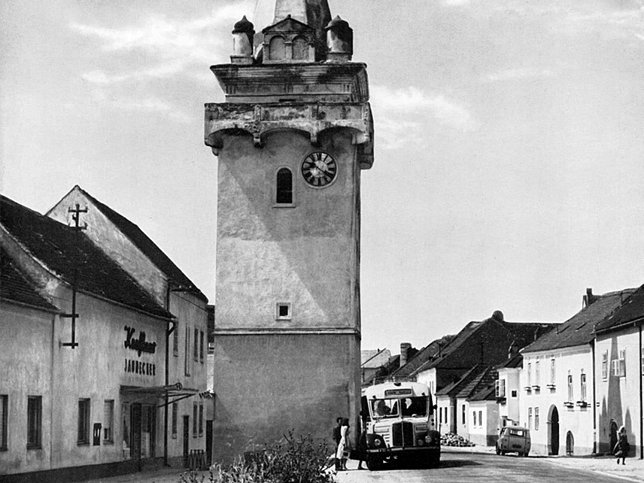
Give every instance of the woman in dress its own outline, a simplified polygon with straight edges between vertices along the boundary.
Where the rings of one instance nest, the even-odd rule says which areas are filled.
[[[622,460],[622,464],[625,465],[625,459],[630,449],[630,446],[628,442],[626,431],[624,426],[621,426],[618,432],[618,441],[615,446],[614,453],[617,457],[617,463],[618,465],[621,457]]]
[[[342,423],[340,430],[340,440],[337,448],[336,457],[336,461],[340,461],[340,470],[347,470],[346,466],[347,458],[344,451],[348,451],[347,442],[347,435],[349,426],[349,422],[348,418],[343,418]]]

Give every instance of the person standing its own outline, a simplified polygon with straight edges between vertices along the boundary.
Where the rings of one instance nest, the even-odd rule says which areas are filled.
[[[348,418],[344,418],[341,425],[340,429],[340,433],[341,437],[337,448],[336,457],[336,461],[339,461],[339,470],[343,471],[347,471],[346,465],[347,457],[345,453],[345,449],[348,450],[347,445],[347,435],[349,427],[349,422]]]
[[[625,459],[630,449],[630,446],[628,442],[626,431],[624,426],[621,426],[618,432],[618,440],[616,444],[614,449],[614,453],[617,457],[617,463],[618,465],[621,457],[622,460],[622,464],[625,465]]]
[[[336,419],[336,425],[333,429],[333,439],[335,443],[335,454],[334,452],[335,460],[335,468],[338,472],[341,468],[341,461],[338,456],[338,449],[341,439],[341,430],[343,418],[338,416]]]

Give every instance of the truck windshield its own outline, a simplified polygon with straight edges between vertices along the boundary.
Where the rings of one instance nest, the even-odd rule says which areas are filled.
[[[398,417],[402,411],[402,417],[419,417],[427,415],[427,397],[406,397],[408,398],[394,399],[375,399],[371,401],[372,405],[372,410],[374,417],[378,418],[385,417]]]

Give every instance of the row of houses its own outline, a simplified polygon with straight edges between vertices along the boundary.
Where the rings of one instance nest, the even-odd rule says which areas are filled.
[[[436,397],[435,422],[441,433],[456,433],[476,444],[493,446],[502,427],[510,425],[529,427],[532,433],[532,453],[545,455],[609,453],[616,443],[618,427],[625,426],[633,455],[642,458],[644,351],[642,344],[642,322],[644,318],[644,286],[598,295],[587,289],[579,312],[563,323],[507,323],[499,310],[486,320],[469,322],[456,336],[446,336],[418,350],[401,343],[401,356],[391,357],[378,368],[363,372],[363,387],[388,379],[411,379],[428,384]],[[410,351],[414,354],[405,360],[406,356]]]
[[[209,362],[209,325],[213,325],[214,309],[204,295],[139,227],[77,186],[44,215],[0,195],[0,366],[4,368],[0,377],[0,476],[1,481],[72,481],[79,478],[137,471],[146,465],[184,465],[188,458],[202,457],[210,450],[213,400],[207,378]]]

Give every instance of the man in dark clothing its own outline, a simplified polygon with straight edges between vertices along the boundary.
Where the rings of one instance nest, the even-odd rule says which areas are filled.
[[[336,420],[337,425],[333,429],[333,439],[335,443],[334,456],[337,452],[337,449],[341,439],[341,429],[343,417],[337,417]],[[335,465],[336,471],[340,471],[340,461],[336,456],[335,461]]]

